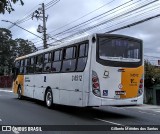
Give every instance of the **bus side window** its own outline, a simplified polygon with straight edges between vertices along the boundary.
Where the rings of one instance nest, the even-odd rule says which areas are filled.
[[[61,66],[62,60],[61,62],[62,58],[61,60],[62,54],[62,50],[56,50],[58,51],[54,51],[53,54],[52,59],[53,57],[52,62],[53,60],[51,71],[54,72],[60,72],[61,68]]]
[[[85,68],[87,62],[88,50],[88,44],[83,44],[79,45],[78,61],[77,68],[76,70],[79,71],[83,71]]]
[[[24,60],[24,74],[27,74],[28,72],[28,64],[27,66],[28,62],[28,58]]]
[[[19,74],[20,62],[19,60],[15,62],[14,75],[18,75]]]
[[[43,71],[46,72],[50,72],[51,68],[51,52],[47,53],[45,53],[44,56],[44,66]]]
[[[20,63],[20,68],[19,73],[22,74],[24,73],[24,60],[21,60]]]
[[[64,53],[63,59],[62,72],[66,72],[75,71],[76,63],[76,47],[71,47],[64,49],[64,50],[63,54]]]
[[[34,70],[38,73],[41,73],[43,68],[43,55],[42,54],[37,56],[36,57],[36,70]]]
[[[28,59],[28,66],[29,64],[28,68],[28,72],[29,74],[33,74],[34,72],[34,67],[35,59],[36,58],[32,57]]]

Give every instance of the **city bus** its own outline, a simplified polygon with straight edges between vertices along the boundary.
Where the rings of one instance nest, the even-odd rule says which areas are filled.
[[[32,98],[46,102],[46,106],[50,108],[56,104],[72,106],[83,107],[106,106],[108,105],[113,106],[140,105],[143,104],[143,97],[144,85],[143,78],[144,74],[143,51],[143,47],[142,40],[135,38],[123,35],[109,34],[93,34],[58,44],[50,47],[46,49],[35,52],[21,57],[16,58],[15,63],[15,67],[13,87],[13,91],[18,97],[20,99],[26,96]]]

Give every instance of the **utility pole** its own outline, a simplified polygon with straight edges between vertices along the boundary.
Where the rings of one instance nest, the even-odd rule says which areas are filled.
[[[44,48],[47,48],[47,44],[46,35],[46,21],[45,12],[45,8],[44,3],[42,3],[42,7],[43,17],[43,33],[44,41],[43,39],[44,44]]]
[[[36,19],[37,17],[37,21],[39,19],[43,21],[43,26],[39,25],[37,31],[37,32],[42,33],[43,33],[43,43],[44,49],[48,47],[47,44],[47,39],[46,34],[47,36],[46,32],[47,28],[46,27],[46,21],[48,17],[48,15],[46,18],[45,13],[45,6],[43,2],[42,4],[42,8],[38,8],[38,11],[37,9],[34,13],[33,11],[32,20],[34,16]]]

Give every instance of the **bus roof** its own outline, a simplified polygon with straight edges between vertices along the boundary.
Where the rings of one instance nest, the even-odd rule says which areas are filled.
[[[74,39],[67,41],[64,42],[66,43],[61,42],[63,43],[58,43],[55,45],[49,47],[49,48],[41,50],[31,53],[27,55],[21,56],[15,59],[15,60],[19,60],[29,57],[43,53],[54,50],[55,49],[56,49],[67,46],[73,44],[85,41],[86,40],[88,40],[91,35],[88,35],[83,37],[75,39]],[[92,36],[94,35],[93,33]]]
[[[125,37],[138,40],[142,41],[141,40],[136,38],[124,35],[114,34],[109,34],[101,33],[103,34],[94,33],[94,34],[82,36],[75,39],[76,38],[67,41],[60,43],[56,43],[58,44],[49,47],[49,48],[37,51],[30,54],[19,57],[14,60],[19,60],[29,57],[43,53],[54,50],[55,49],[56,49],[67,46],[73,44],[85,41],[85,40],[89,40],[90,37],[95,37],[96,35],[103,36],[105,35],[112,36]]]

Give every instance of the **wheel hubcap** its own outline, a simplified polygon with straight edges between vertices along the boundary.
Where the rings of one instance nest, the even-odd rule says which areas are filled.
[[[46,100],[47,106],[51,106],[52,100],[52,95],[49,91],[46,96]]]
[[[21,88],[19,88],[18,92],[18,96],[20,99],[21,96],[21,92],[22,94]]]

